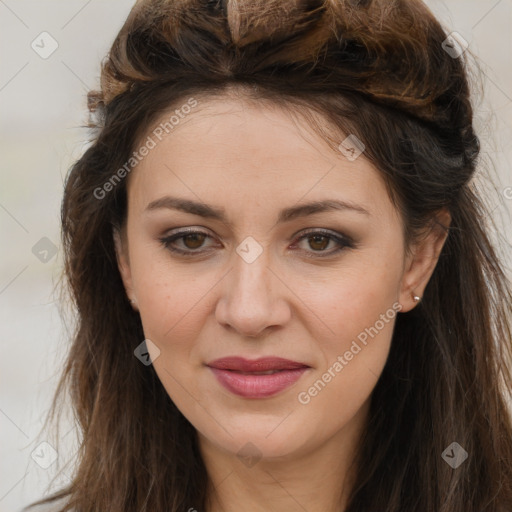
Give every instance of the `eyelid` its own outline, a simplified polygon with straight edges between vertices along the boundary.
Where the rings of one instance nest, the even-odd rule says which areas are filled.
[[[294,240],[296,240],[293,245],[295,245],[308,237],[308,235],[316,235],[328,237],[338,245],[336,249],[328,251],[304,251],[307,257],[318,259],[324,258],[335,257],[341,252],[347,249],[353,249],[357,247],[356,242],[350,237],[342,233],[332,230],[324,228],[308,228],[294,235]]]
[[[293,235],[292,238],[293,241],[292,248],[310,235],[314,235],[325,236],[338,245],[337,249],[328,251],[312,251],[302,250],[303,253],[307,253],[307,257],[316,258],[326,258],[336,255],[345,249],[356,248],[357,244],[351,237],[339,232],[325,228],[306,228]],[[206,253],[212,248],[193,250],[184,250],[175,248],[171,248],[171,243],[184,237],[190,234],[199,234],[204,235],[209,238],[217,238],[208,232],[203,230],[205,228],[191,227],[185,228],[177,228],[166,235],[158,239],[164,247],[172,253],[185,256],[199,256]]]
[[[334,238],[342,239],[344,241],[352,243],[355,243],[353,239],[349,236],[345,234],[331,229],[323,228],[307,228],[300,231],[294,236],[294,238],[300,235],[301,238],[309,234],[316,234],[330,236]]]
[[[163,236],[158,238],[158,239],[164,247],[166,249],[172,253],[185,256],[189,255],[191,256],[203,254],[209,249],[203,250],[199,250],[195,251],[191,250],[183,250],[175,248],[171,248],[171,243],[184,237],[190,234],[199,234],[204,235],[209,238],[216,238],[206,231],[203,231],[204,228],[190,227],[184,228],[177,228],[171,231],[167,234]]]

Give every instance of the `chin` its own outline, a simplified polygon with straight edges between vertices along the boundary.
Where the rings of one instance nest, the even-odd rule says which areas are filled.
[[[214,433],[210,430],[203,430],[200,434],[206,442],[213,444],[222,450],[236,455],[240,458],[268,459],[279,458],[296,455],[308,445],[306,433],[301,425],[294,424],[291,418],[283,420],[287,416],[286,415],[274,416],[265,419],[256,420],[252,414],[250,418],[240,418],[239,421],[233,420],[229,422],[229,434],[222,429],[216,429]]]

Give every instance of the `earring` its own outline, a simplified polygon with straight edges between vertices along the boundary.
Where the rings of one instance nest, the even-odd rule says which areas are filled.
[[[421,297],[418,296],[413,293],[413,298],[414,302],[418,303],[419,302],[421,301]]]

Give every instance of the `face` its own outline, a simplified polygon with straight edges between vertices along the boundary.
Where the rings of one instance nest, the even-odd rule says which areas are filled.
[[[364,421],[370,396],[387,359],[396,315],[414,307],[413,294],[421,295],[434,266],[439,244],[428,240],[410,256],[406,256],[401,219],[390,200],[379,173],[362,154],[354,160],[333,151],[318,134],[286,112],[227,98],[204,102],[151,150],[129,176],[127,229],[115,238],[120,271],[128,294],[139,311],[146,339],[151,340],[154,369],[172,400],[199,433],[203,442],[234,454],[251,443],[262,457],[294,456],[312,450]]]

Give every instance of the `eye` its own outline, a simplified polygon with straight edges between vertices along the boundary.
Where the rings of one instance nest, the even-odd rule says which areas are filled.
[[[301,242],[307,239],[308,245],[313,251],[310,251],[306,249],[307,257],[325,257],[332,256],[347,248],[354,248],[355,244],[351,238],[336,232],[315,229],[308,231],[300,237],[294,245],[298,242]],[[327,251],[325,250],[332,241],[335,246],[334,250]],[[316,253],[318,254],[311,254],[311,252]]]
[[[292,247],[296,246],[300,242],[307,240],[308,244],[312,251],[305,249],[308,258],[323,257],[332,256],[347,248],[353,248],[355,245],[352,239],[340,233],[315,229],[305,233],[295,241]],[[193,228],[189,228],[159,239],[162,245],[170,252],[186,256],[191,256],[203,254],[206,250],[200,250],[203,246],[206,239],[213,238],[208,234]],[[328,251],[324,250],[334,241],[335,249]],[[176,242],[181,242],[181,247],[176,247]]]
[[[159,239],[163,246],[170,251],[174,253],[186,255],[192,255],[195,253],[199,254],[205,251],[196,251],[200,249],[207,238],[211,238],[207,233],[190,228],[191,229],[182,230],[171,235]],[[178,248],[173,245],[176,241],[180,241],[185,248]]]

